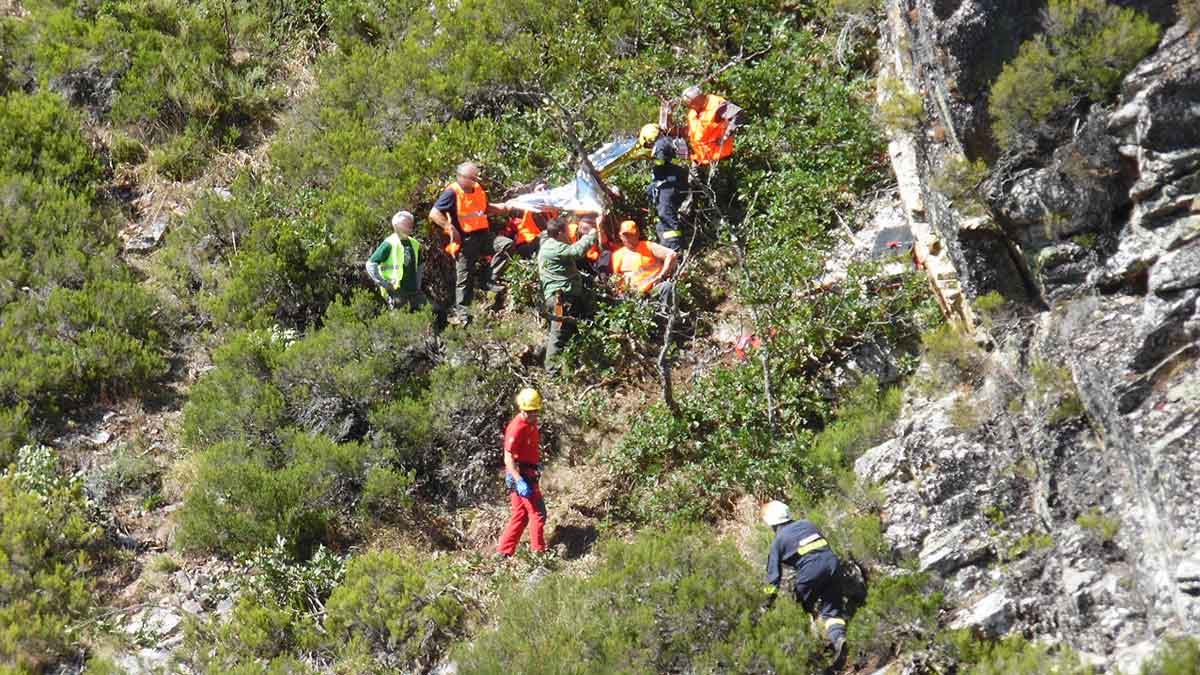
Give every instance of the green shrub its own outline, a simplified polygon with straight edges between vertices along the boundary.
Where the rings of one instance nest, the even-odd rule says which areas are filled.
[[[946,197],[962,212],[973,215],[985,213],[987,208],[982,195],[982,185],[989,175],[989,169],[982,159],[971,161],[961,156],[953,156],[945,162],[931,181],[931,187]]]
[[[861,659],[888,659],[891,655],[919,648],[928,643],[936,633],[939,612],[942,606],[943,594],[937,589],[927,574],[908,573],[874,580],[869,587],[866,602],[848,623],[848,640],[854,653]]]
[[[709,534],[676,530],[642,533],[632,543],[612,542],[604,548],[595,574],[582,579],[552,575],[533,587],[507,595],[495,612],[496,627],[478,636],[472,644],[460,648],[457,658],[461,673],[539,672],[586,673],[629,672],[767,672],[806,673],[818,669],[821,651],[819,638],[806,637],[804,611],[785,597],[764,615],[760,572],[751,569],[729,542],[714,542]]]
[[[238,441],[260,444],[270,444],[277,430],[286,423],[284,395],[269,381],[276,363],[284,348],[277,336],[266,330],[232,335],[213,355],[214,368],[206,373],[191,389],[184,410],[182,437],[185,443],[194,449],[200,449],[225,441]]]
[[[1005,66],[992,87],[989,106],[997,139],[1003,148],[1010,148],[1021,138],[1031,134],[1054,114],[1067,107],[1075,98],[1086,98],[1093,102],[1104,102],[1114,93],[1124,75],[1155,46],[1159,37],[1159,27],[1143,15],[1132,10],[1108,4],[1103,0],[1051,0],[1045,15],[1044,33],[1022,45],[1016,58]]]
[[[13,666],[19,671],[37,671],[74,652],[75,640],[69,629],[90,611],[93,600],[90,578],[91,553],[96,552],[102,533],[89,519],[87,502],[79,480],[62,476],[54,450],[40,446],[26,446],[20,450],[15,465],[0,476],[0,561],[0,596],[6,599],[0,606],[0,662]]]
[[[138,285],[123,281],[99,281],[86,284],[82,289],[54,289],[43,299],[30,299],[11,303],[3,309],[5,320],[0,329],[0,396],[10,401],[24,401],[41,410],[52,410],[65,403],[79,402],[103,392],[117,393],[130,392],[143,387],[167,372],[167,363],[162,354],[166,339],[160,327],[161,311],[155,298]]]
[[[383,521],[395,520],[398,514],[407,513],[413,505],[414,501],[412,496],[415,480],[415,471],[402,472],[389,467],[375,466],[368,470],[360,504],[360,512]]]
[[[58,184],[80,192],[88,192],[101,175],[101,167],[81,129],[82,119],[59,96],[49,93],[28,94],[13,92],[0,98],[0,156],[0,174],[21,173],[37,181]]]
[[[873,16],[882,12],[880,4],[874,0],[828,0],[826,7],[823,11],[828,14],[837,17]]]
[[[59,286],[78,288],[90,279],[123,278],[123,266],[116,260],[114,228],[96,210],[88,197],[60,185],[32,180],[28,175],[11,175],[0,173],[0,198],[8,205],[0,214],[0,227],[4,234],[5,248],[0,253],[4,265],[0,273],[0,306],[37,295]]]
[[[138,454],[127,445],[122,444],[117,450],[109,462],[103,466],[93,480],[89,481],[94,498],[101,502],[110,502],[129,495],[145,496],[159,492],[161,469],[153,458],[145,454]]]
[[[960,431],[968,432],[978,428],[984,421],[984,412],[980,410],[976,403],[972,402],[967,394],[959,394],[955,398],[948,411],[948,416],[953,426]]]
[[[1036,357],[1031,361],[1029,372],[1032,382],[1031,388],[1033,395],[1050,406],[1048,419],[1051,424],[1055,424],[1084,415],[1085,411],[1076,385],[1070,370],[1064,366],[1057,366],[1040,357]]]
[[[433,666],[450,639],[461,632],[465,613],[464,604],[451,592],[446,571],[429,562],[419,562],[391,551],[367,553],[352,560],[348,567],[345,580],[333,593],[326,605],[327,615],[326,627],[334,643],[354,641],[366,646],[372,652],[385,654],[395,662],[418,665],[418,670]]]
[[[1101,543],[1106,544],[1110,543],[1114,540],[1120,529],[1120,519],[1111,516],[1107,516],[1098,508],[1094,508],[1076,517],[1076,523],[1082,528],[1087,531]]]
[[[238,600],[227,622],[216,616],[203,620],[190,619],[184,623],[184,642],[175,653],[176,657],[195,672],[212,673],[295,673],[318,672],[297,659],[293,654],[318,643],[317,624],[304,615],[297,616],[287,608],[279,606],[271,600],[245,595]]]
[[[961,663],[966,666],[963,671],[969,675],[1039,675],[1043,673],[1053,673],[1057,675],[1091,675],[1094,671],[1090,665],[1086,665],[1077,653],[1066,647],[1059,648],[1027,640],[1021,636],[1011,636],[995,642],[977,640],[965,632],[949,636],[950,641],[955,644],[953,649],[959,656]]]
[[[352,510],[373,452],[358,443],[338,444],[323,436],[293,432],[282,436],[280,448],[261,448],[234,441],[218,443],[198,455],[196,477],[187,494],[179,516],[178,545],[187,550],[207,550],[233,553],[254,550],[283,536],[295,556],[306,559],[320,542],[333,540],[327,528],[336,517]]]
[[[1031,532],[1022,536],[1011,542],[1004,553],[1005,560],[1016,560],[1029,553],[1051,550],[1054,546],[1054,542],[1050,533]]]
[[[921,95],[916,92],[911,92],[903,81],[897,78],[892,77],[885,80],[881,86],[884,92],[884,97],[879,101],[877,111],[879,122],[885,128],[897,129],[909,132],[916,130],[923,120],[925,114],[924,101]]]
[[[29,410],[27,406],[19,405],[11,408],[0,408],[0,467],[7,467],[16,457],[17,450],[29,441]]]
[[[1142,666],[1141,675],[1186,675],[1200,671],[1200,641],[1195,638],[1168,638],[1165,645],[1146,663]]]
[[[298,615],[318,616],[323,611],[325,601],[344,578],[346,569],[345,561],[321,546],[306,562],[296,562],[284,539],[280,537],[276,539],[273,546],[262,546],[241,560],[242,564],[254,573],[239,581],[240,590],[268,606],[282,608]]]
[[[860,484],[851,470],[845,470],[840,478],[838,490],[818,498],[801,490],[793,492],[789,503],[797,515],[813,522],[821,531],[830,544],[831,549],[847,564],[853,561],[868,570],[892,562],[894,557],[892,550],[883,534],[883,524],[879,514],[879,495],[872,489]]]
[[[614,297],[604,299],[597,308],[595,315],[581,324],[579,334],[567,345],[565,356],[572,370],[582,366],[597,372],[596,377],[602,377],[623,366],[650,363],[657,355],[661,346],[661,336],[665,321],[660,320],[661,302],[648,298],[622,299]]]
[[[942,326],[927,332],[920,337],[924,350],[924,356],[939,384],[946,387],[965,382],[975,382],[981,378],[984,373],[987,362],[987,355],[971,336],[962,332],[952,324],[943,324]]]
[[[839,402],[834,412],[835,418],[813,440],[809,453],[815,457],[826,458],[831,463],[841,462],[852,463],[863,453],[888,438],[891,425],[899,415],[903,394],[897,386],[881,390],[877,378],[869,375],[852,388]]]

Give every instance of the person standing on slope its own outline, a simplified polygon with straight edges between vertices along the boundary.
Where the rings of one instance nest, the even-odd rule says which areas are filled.
[[[793,520],[788,506],[780,501],[770,501],[762,507],[762,521],[773,529],[775,536],[770,548],[767,564],[765,592],[773,597],[777,594],[782,578],[782,565],[792,566],[795,571],[794,596],[809,613],[819,618],[834,652],[834,669],[841,669],[847,655],[846,628],[840,587],[837,580],[840,562],[817,527],[809,520]]]
[[[375,250],[366,263],[366,271],[392,309],[402,308],[415,311],[429,303],[421,288],[424,267],[420,243],[412,236],[414,229],[414,217],[410,212],[401,210],[393,216],[391,222],[394,231]]]
[[[513,555],[527,524],[531,523],[530,532],[530,549],[535,552],[545,552],[544,530],[546,519],[546,508],[539,484],[541,471],[540,456],[540,435],[538,416],[543,403],[539,392],[532,388],[524,388],[517,394],[516,401],[519,410],[506,427],[504,438],[504,454],[505,478],[510,497],[511,517],[501,536],[497,550],[497,557],[509,558]]]
[[[545,231],[538,255],[538,266],[539,278],[550,326],[545,348],[544,367],[549,370],[555,368],[558,355],[577,331],[578,321],[588,314],[590,307],[578,267],[580,261],[586,258],[588,252],[598,240],[598,231],[587,223],[580,226],[581,238],[573,243],[568,243],[567,222],[563,216],[550,222]]]
[[[699,86],[691,86],[682,92],[679,99],[686,107],[686,124],[683,128],[673,127],[670,131],[687,136],[691,166],[690,176],[703,192],[711,194],[712,204],[724,224],[739,224],[742,217],[736,197],[737,179],[732,157],[734,150],[734,135],[741,123],[744,113],[742,109],[724,98],[714,94],[704,94]],[[660,117],[669,122],[671,102],[666,102]]]
[[[430,211],[430,219],[444,229],[450,239],[447,251],[455,260],[456,277],[455,310],[460,316],[465,315],[473,296],[476,263],[480,257],[491,254],[492,260],[488,273],[483,276],[479,285],[486,290],[501,290],[494,282],[511,255],[513,244],[511,239],[493,234],[488,217],[489,213],[500,213],[508,209],[507,203],[491,204],[483,187],[478,181],[479,167],[471,162],[465,162],[457,167],[456,179],[445,188]]]

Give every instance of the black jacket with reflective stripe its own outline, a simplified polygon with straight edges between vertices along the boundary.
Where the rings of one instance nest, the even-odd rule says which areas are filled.
[[[823,536],[814,524],[807,520],[795,520],[780,526],[777,530],[771,546],[767,563],[766,580],[768,584],[778,586],[782,576],[781,565],[785,564],[794,567],[799,563],[801,557],[798,553],[799,547]],[[827,546],[809,554],[832,554]]]

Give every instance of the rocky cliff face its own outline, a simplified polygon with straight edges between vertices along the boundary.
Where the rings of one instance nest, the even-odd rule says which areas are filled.
[[[886,68],[925,100],[926,120],[915,132],[893,134],[892,155],[910,219],[924,222],[946,246],[969,297],[997,289],[1021,307],[984,323],[993,348],[979,376],[948,395],[911,395],[894,439],[864,455],[856,467],[861,475],[885,486],[887,537],[899,551],[919,557],[921,568],[942,575],[959,610],[953,621],[996,635],[1018,630],[1032,637],[1069,643],[1101,666],[1133,671],[1165,634],[1200,633],[1200,307],[1200,31],[1176,21],[1170,7],[1160,2],[1137,6],[1165,26],[1158,49],[1127,76],[1115,104],[1094,106],[1055,139],[1019,156],[997,157],[986,126],[986,90],[1001,66],[1037,28],[1038,2],[917,2],[913,5],[891,2],[883,31]],[[949,157],[993,159],[993,177],[984,185],[990,214],[970,218],[931,186]]]

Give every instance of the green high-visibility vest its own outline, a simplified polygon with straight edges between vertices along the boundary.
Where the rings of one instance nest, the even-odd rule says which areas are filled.
[[[404,253],[405,249],[401,242],[399,235],[393,233],[386,240],[390,247],[389,257],[380,267],[380,273],[383,278],[391,283],[392,287],[399,287],[403,279],[404,271]],[[411,243],[414,259],[414,267],[419,267],[420,245],[416,238],[411,237],[407,240]],[[386,290],[381,288],[381,292],[386,294]]]

